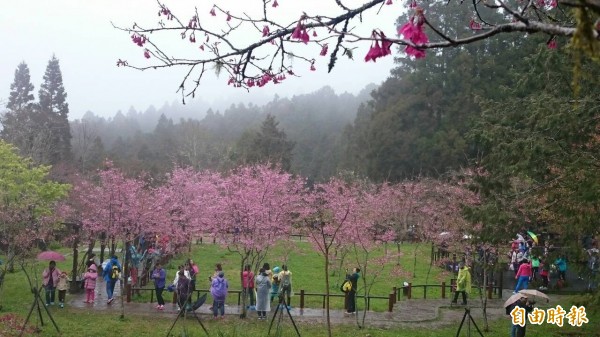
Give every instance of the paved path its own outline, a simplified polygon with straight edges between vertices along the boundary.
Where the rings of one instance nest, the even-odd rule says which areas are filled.
[[[397,302],[392,313],[368,311],[366,318],[366,325],[385,328],[394,327],[410,327],[414,328],[427,327],[432,328],[458,324],[464,315],[464,306],[450,306],[450,299],[416,299]],[[115,289],[115,301],[110,305],[106,305],[105,282],[98,282],[96,290],[96,300],[94,304],[84,304],[85,293],[67,296],[68,306],[91,310],[120,312],[121,308],[120,288],[118,284]],[[124,303],[126,313],[147,316],[173,317],[178,313],[176,304],[167,303],[163,312],[155,309],[156,303],[132,303]],[[291,313],[295,320],[309,322],[324,321],[326,313],[323,309],[306,308],[302,310],[292,307]],[[504,300],[494,299],[488,301],[487,313],[490,320],[506,317],[503,306]],[[341,310],[330,310],[331,321],[337,324],[353,324],[356,319],[356,315],[347,315]],[[481,301],[477,298],[473,298],[469,306],[472,315],[478,323],[482,321]],[[227,316],[234,317],[240,313],[240,306],[226,306],[225,311]],[[196,311],[207,319],[213,314],[209,310],[209,305],[205,304]],[[248,317],[252,319],[258,318],[255,311],[248,311]],[[510,297],[510,291],[505,290],[504,299]],[[362,312],[358,312],[358,318],[362,319]],[[170,298],[170,292],[166,297]]]

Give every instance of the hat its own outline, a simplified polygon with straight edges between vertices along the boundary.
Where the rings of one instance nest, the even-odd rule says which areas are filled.
[[[218,274],[219,277],[224,277],[224,272],[222,271],[221,270]]]
[[[97,271],[97,268],[95,264],[92,264],[87,268],[94,271]]]
[[[277,266],[273,268],[273,272],[275,273],[279,273],[280,272],[280,268]]]

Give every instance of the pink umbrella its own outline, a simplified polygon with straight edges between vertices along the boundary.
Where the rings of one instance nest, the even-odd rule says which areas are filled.
[[[57,261],[65,261],[65,258],[63,254],[57,252],[51,251],[45,251],[38,254],[37,257],[38,260]]]

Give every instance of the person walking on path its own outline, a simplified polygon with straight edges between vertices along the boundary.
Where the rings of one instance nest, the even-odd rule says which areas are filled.
[[[267,318],[267,314],[270,310],[270,301],[269,297],[271,288],[271,282],[268,275],[266,273],[264,268],[260,268],[259,275],[256,276],[256,285],[255,283],[257,293],[256,302],[256,308],[259,320],[264,320]]]
[[[212,279],[210,291],[214,301],[212,309],[214,318],[217,318],[218,314],[220,314],[220,318],[224,318],[224,314],[225,310],[224,306],[228,291],[228,283],[227,279],[225,279],[223,271],[220,271],[217,276],[218,277]]]
[[[352,275],[347,275],[347,279],[351,282],[352,287],[348,292],[346,298],[346,307],[347,309],[346,314],[354,314],[356,310],[356,294],[358,286],[357,283],[360,276],[360,268],[354,268]]]
[[[97,268],[95,264],[90,264],[87,271],[83,276],[84,288],[86,292],[86,299],[83,303],[94,303],[95,299],[95,291],[98,274],[97,273]]]
[[[242,274],[242,279],[243,295],[245,299],[249,298],[249,304],[248,308],[251,310],[255,310],[255,302],[254,285],[255,287],[254,280],[254,274],[251,270],[251,265],[246,265]]]
[[[63,272],[60,273],[59,280],[57,285],[59,305],[60,308],[64,308],[64,305],[66,293],[69,286],[68,282],[67,273],[63,271]]]
[[[468,295],[471,290],[471,276],[470,271],[468,266],[466,266],[464,262],[459,262],[459,270],[457,278],[457,284],[456,289],[452,303],[456,305],[458,298],[460,292],[462,295],[462,305],[467,305],[467,301]]]
[[[103,277],[106,283],[107,300],[107,304],[111,304],[115,298],[113,296],[116,283],[119,281],[121,270],[122,272],[121,266],[116,255],[113,255],[106,265],[103,271]]]
[[[528,260],[524,260],[522,264],[520,266],[516,276],[515,275],[515,280],[518,280],[514,291],[513,294],[515,294],[521,289],[526,289],[528,288],[528,284],[531,279],[532,275],[532,269],[531,265]]]
[[[161,263],[156,263],[155,268],[152,273],[151,276],[154,282],[158,305],[157,305],[156,309],[160,310],[164,310],[164,305],[165,303],[162,295],[165,287],[166,281],[166,271],[162,267]]]
[[[60,271],[56,266],[56,261],[50,261],[48,267],[43,271],[42,275],[43,279],[42,284],[45,290],[46,306],[54,305],[55,297],[55,293],[56,287],[59,281]]]

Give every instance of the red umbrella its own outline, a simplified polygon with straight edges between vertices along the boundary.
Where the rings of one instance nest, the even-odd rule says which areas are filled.
[[[45,251],[38,254],[37,257],[38,260],[57,261],[65,261],[65,258],[63,254],[53,251]]]

